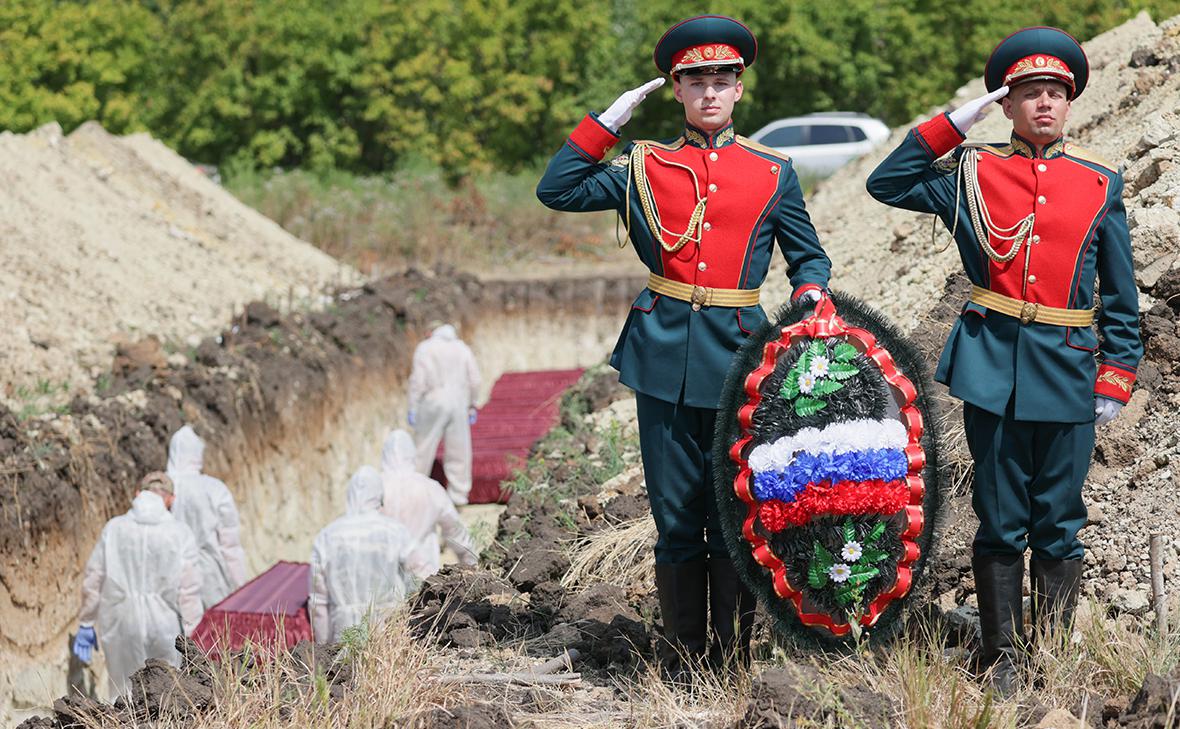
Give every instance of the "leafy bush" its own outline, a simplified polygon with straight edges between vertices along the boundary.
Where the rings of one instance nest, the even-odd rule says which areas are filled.
[[[192,159],[220,164],[382,173],[417,155],[441,167],[448,182],[489,170],[520,172],[548,156],[587,109],[604,109],[618,94],[656,75],[650,56],[655,41],[669,24],[697,12],[725,12],[745,20],[760,37],[760,58],[744,79],[749,94],[736,110],[739,127],[749,132],[775,117],[833,109],[863,111],[900,125],[946,97],[962,82],[981,73],[984,60],[997,40],[1022,25],[1054,23],[1085,39],[1146,8],[1159,19],[1180,11],[1180,0],[1046,0],[982,0],[972,3],[799,0],[777,3],[737,0],[722,3],[622,0],[576,3],[569,0],[338,0],[61,0],[0,4],[0,126],[22,132],[56,119],[67,131],[92,118],[117,132],[147,129]],[[629,136],[667,136],[675,127],[671,90],[666,88],[637,111]]]

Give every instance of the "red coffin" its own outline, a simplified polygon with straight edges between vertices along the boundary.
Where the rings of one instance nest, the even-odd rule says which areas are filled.
[[[532,446],[559,422],[559,406],[562,394],[582,376],[584,369],[569,369],[507,373],[501,376],[493,387],[488,401],[480,411],[477,423],[472,427],[473,483],[468,503],[490,503],[507,501],[508,494],[501,491],[500,484],[525,462]],[[442,467],[443,448],[441,444],[431,476],[445,486],[446,482]]]
[[[190,638],[211,657],[218,658],[222,651],[238,650],[248,642],[267,652],[291,648],[299,642],[313,639],[308,609],[310,565],[306,563],[279,562],[206,611]]]

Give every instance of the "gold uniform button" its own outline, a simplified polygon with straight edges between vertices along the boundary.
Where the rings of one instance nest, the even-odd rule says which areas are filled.
[[[1046,204],[1046,200],[1045,196],[1041,195],[1042,196],[1038,196],[1037,201],[1040,204]]]
[[[702,306],[698,303],[693,303],[692,306],[692,310],[695,311],[700,311]]]
[[[710,223],[706,221],[703,225],[704,230],[711,230],[711,223]]]
[[[718,154],[715,152],[710,152],[709,157],[710,161],[717,161],[718,159]]]
[[[1047,170],[1047,166],[1042,163],[1037,165],[1037,170],[1040,172],[1046,172]]]
[[[702,261],[698,263],[698,270],[704,272],[702,271],[706,271],[707,267],[706,263]]]
[[[771,173],[773,174],[777,174],[779,167],[776,165],[772,165],[770,168]]]
[[[1038,234],[1034,234],[1032,237],[1032,242],[1035,244],[1040,242],[1041,238]]]
[[[716,184],[714,183],[710,183],[707,189],[711,192],[716,192],[718,188]]]
[[[1036,284],[1037,279],[1036,275],[1032,274],[1031,274],[1027,277],[1028,283],[1032,284]]]

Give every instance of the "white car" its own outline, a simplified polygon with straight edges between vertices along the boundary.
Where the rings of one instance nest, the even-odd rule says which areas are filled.
[[[749,137],[754,141],[782,152],[790,156],[797,171],[803,176],[822,177],[829,175],[845,163],[867,153],[887,139],[891,133],[888,126],[878,119],[854,112],[823,112],[777,120],[764,126]]]

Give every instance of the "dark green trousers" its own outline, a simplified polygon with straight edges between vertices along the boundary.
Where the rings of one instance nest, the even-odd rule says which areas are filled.
[[[728,558],[713,493],[712,462],[713,429],[717,411],[669,402],[636,392],[641,451],[647,491],[658,533],[654,560],[661,564],[681,563],[705,559],[709,556]]]
[[[1027,546],[1038,559],[1081,559],[1085,548],[1076,535],[1085,524],[1087,514],[1081,493],[1095,444],[1094,423],[1068,423],[1016,421],[1011,401],[1003,417],[964,402],[964,418],[967,442],[975,465],[973,509],[981,522],[972,547],[976,555],[1022,554]]]

